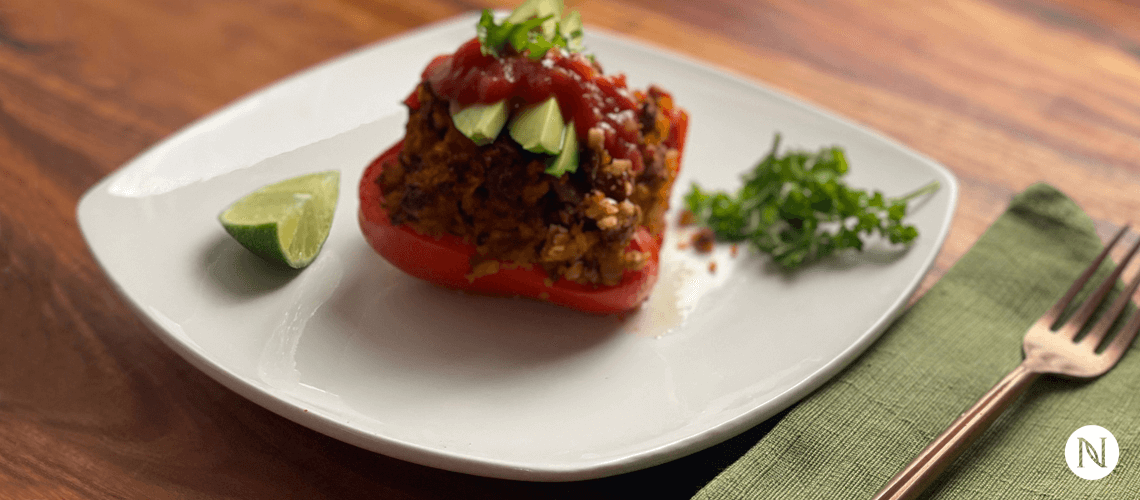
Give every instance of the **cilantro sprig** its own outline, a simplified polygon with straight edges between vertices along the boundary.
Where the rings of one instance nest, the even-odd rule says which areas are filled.
[[[563,20],[555,18],[553,14],[541,17],[532,17],[519,22],[513,22],[508,18],[501,23],[497,23],[492,12],[485,8],[477,24],[477,34],[483,54],[499,57],[507,54],[508,47],[520,54],[524,53],[532,59],[540,59],[552,48],[557,46],[569,51],[580,50],[582,33],[580,22],[563,24]],[[553,30],[544,29],[544,23],[554,19]]]
[[[842,179],[849,169],[844,151],[837,147],[826,147],[816,151],[788,151],[779,155],[780,135],[776,134],[770,151],[752,170],[743,176],[744,185],[734,193],[704,190],[695,182],[684,198],[688,209],[722,241],[747,242],[758,251],[770,255],[775,263],[788,271],[846,249],[863,250],[863,237],[878,234],[894,244],[910,244],[919,234],[914,226],[903,223],[909,200],[938,190],[937,180],[903,196],[888,198],[878,191],[870,192],[849,187]]]

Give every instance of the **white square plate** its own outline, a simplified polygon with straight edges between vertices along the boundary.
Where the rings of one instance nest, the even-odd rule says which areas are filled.
[[[909,218],[922,235],[908,251],[873,250],[870,255],[827,262],[787,278],[766,268],[765,259],[719,247],[710,257],[677,248],[685,235],[671,227],[662,256],[662,274],[651,300],[627,317],[596,317],[528,300],[480,297],[444,290],[404,275],[368,248],[357,226],[357,183],[367,162],[402,136],[406,112],[401,103],[432,56],[450,52],[474,34],[475,15],[466,15],[364,48],[281,81],[195,123],[154,146],[90,189],[79,203],[77,220],[96,258],[126,299],[174,351],[231,389],[296,423],[376,452],[435,467],[502,478],[553,481],[595,478],[655,465],[716,444],[768,418],[808,394],[866,349],[908,301],[945,240],[957,197],[957,182],[946,169],[864,128],[724,72],[596,29],[587,29],[587,45],[610,72],[626,72],[633,88],[658,83],[692,116],[674,207],[694,179],[709,187],[729,187],[765,153],[776,130],[790,146],[842,145],[852,161],[849,183],[898,195],[937,179],[942,189],[916,205]],[[331,235],[315,264],[300,273],[277,272],[226,236],[215,216],[232,201],[263,184],[328,168],[342,171],[341,195]]]

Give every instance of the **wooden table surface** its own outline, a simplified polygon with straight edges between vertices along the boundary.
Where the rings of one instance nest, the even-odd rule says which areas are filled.
[[[762,436],[768,423],[709,450],[650,469],[611,478],[567,484],[539,484],[482,478],[427,468],[367,452],[296,425],[248,401],[197,371],[158,340],[129,309],[97,266],[76,226],[76,204],[86,189],[155,142],[234,99],[320,61],[425,24],[484,7],[511,7],[513,2],[469,0],[3,0],[0,11],[0,498],[53,499],[128,498],[608,498],[639,491],[660,498],[686,498]],[[961,196],[949,237],[923,287],[928,288],[969,248],[1018,191],[1039,180],[1064,188],[1106,231],[1140,216],[1140,8],[1121,0],[700,0],[567,0],[587,21],[734,71],[876,129],[947,166],[961,180]]]

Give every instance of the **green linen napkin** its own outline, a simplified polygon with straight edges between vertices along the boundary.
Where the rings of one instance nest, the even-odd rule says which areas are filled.
[[[875,344],[841,374],[793,408],[759,443],[696,494],[698,499],[829,499],[870,498],[951,422],[1020,361],[1023,333],[1066,289],[1102,248],[1091,221],[1068,197],[1046,184],[1037,184],[1015,197],[1008,209],[944,277],[891,326]],[[1111,499],[1140,498],[1140,356],[1135,345],[1114,370],[1091,383],[1044,376],[932,485],[922,499]],[[1109,476],[1093,481],[1078,478],[1067,466],[1063,450],[1071,433],[1091,423],[1112,431],[1120,446],[1119,464]]]

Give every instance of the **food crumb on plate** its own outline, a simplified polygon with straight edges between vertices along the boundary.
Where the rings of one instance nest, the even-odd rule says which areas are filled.
[[[686,209],[682,209],[679,214],[678,219],[678,224],[681,226],[686,226],[694,224],[696,220],[695,216],[692,211]]]
[[[715,241],[715,234],[710,228],[702,227],[692,235],[691,240],[693,246],[698,252],[707,253],[712,251]]]

